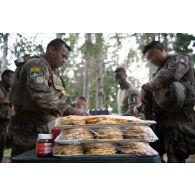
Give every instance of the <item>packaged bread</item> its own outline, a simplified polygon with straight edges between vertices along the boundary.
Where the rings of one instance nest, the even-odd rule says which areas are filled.
[[[116,122],[110,118],[109,118],[105,116],[90,116],[92,117],[87,117],[85,120],[87,125],[88,124],[115,124]]]
[[[121,143],[121,144],[117,146],[117,151],[118,149],[119,153],[124,154],[129,154],[136,155],[147,156],[156,155],[157,153],[148,143],[138,142],[128,142],[126,143]]]
[[[99,129],[93,130],[93,132],[96,140],[97,139],[107,139],[118,140],[123,139],[123,133],[120,129],[112,127],[108,127],[110,128]]]
[[[117,116],[101,115],[97,116],[90,116],[85,118],[86,125],[87,124],[116,124],[123,123],[136,122],[140,122],[141,120],[135,117],[131,116],[126,117],[118,116]]]
[[[123,131],[123,137],[126,139],[138,139],[143,141],[152,142],[157,140],[158,139],[157,136],[156,136],[151,128],[147,126],[141,126],[137,125],[135,126],[123,127],[122,133]]]
[[[55,126],[72,125],[80,125],[97,124],[119,124],[134,123],[138,124],[139,123],[149,124],[153,124],[156,122],[154,121],[145,121],[140,119],[133,116],[124,116],[106,115],[88,116],[81,116],[69,115],[71,116],[61,117],[57,118],[55,124]]]
[[[83,155],[84,152],[82,147],[80,145],[76,144],[68,144],[66,145],[54,144],[53,149],[53,154],[56,155]]]
[[[63,130],[61,131],[61,135],[60,139],[63,140],[89,140],[94,139],[92,132],[90,130],[83,128],[77,128],[73,129],[69,129]]]
[[[110,143],[93,143],[89,144],[86,144],[85,147],[85,154],[96,155],[109,155],[116,154],[116,150],[114,144]]]
[[[71,115],[64,117],[60,117],[56,119],[56,121],[55,126],[70,125],[84,125],[85,123],[85,117],[82,116]]]

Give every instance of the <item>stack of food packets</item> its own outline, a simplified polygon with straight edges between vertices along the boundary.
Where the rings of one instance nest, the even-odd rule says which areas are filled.
[[[85,155],[85,156],[92,155],[112,155],[119,156],[123,155],[132,156],[151,156],[159,154],[155,150],[150,147],[149,143],[157,140],[157,137],[149,126],[156,123],[153,121],[142,120],[138,118],[131,116],[119,116],[99,115],[97,116],[73,116],[61,117],[56,120],[55,126],[61,129],[60,135],[56,138],[54,142],[53,153],[54,156],[67,156],[78,155],[76,156]]]

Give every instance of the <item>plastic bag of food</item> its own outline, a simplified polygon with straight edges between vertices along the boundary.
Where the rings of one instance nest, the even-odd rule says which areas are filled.
[[[139,142],[125,142],[127,143],[122,143],[116,146],[118,153],[123,154],[128,154],[142,156],[150,156],[159,154],[147,143]]]
[[[92,129],[91,131],[93,132],[95,139],[107,139],[118,140],[123,139],[123,131],[122,133],[121,129],[113,127],[108,127],[108,128]]]
[[[94,139],[94,137],[91,131],[91,130],[84,128],[77,128],[73,129],[69,129],[63,130],[61,132],[60,139],[63,140],[89,140]]]
[[[62,144],[57,144],[55,143],[53,147],[53,155],[56,156],[73,155],[83,155],[84,153],[84,151],[81,145],[77,144],[66,144],[60,145]]]
[[[146,126],[134,125],[136,126],[123,127],[123,129],[122,130],[124,139],[131,139],[144,141],[149,142],[153,142],[157,140],[158,140],[158,138],[150,127]]]

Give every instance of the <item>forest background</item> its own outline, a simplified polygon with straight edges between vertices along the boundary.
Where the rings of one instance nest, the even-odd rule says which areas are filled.
[[[73,50],[67,63],[60,68],[60,73],[64,80],[66,85],[67,92],[73,100],[78,96],[82,95],[87,98],[86,110],[91,109],[102,109],[106,108],[115,113],[117,110],[116,96],[118,87],[114,77],[114,70],[119,66],[123,66],[127,71],[128,79],[133,86],[140,88],[142,84],[148,81],[151,77],[155,70],[155,67],[146,61],[143,56],[141,51],[144,45],[153,40],[158,40],[162,42],[169,53],[181,53],[186,55],[190,55],[194,66],[195,60],[195,35],[186,33],[49,33],[51,34],[43,33],[30,34],[20,33],[0,33],[0,74],[7,68],[15,70],[14,60],[27,54],[34,55],[43,55],[49,41],[57,37],[67,41]]]

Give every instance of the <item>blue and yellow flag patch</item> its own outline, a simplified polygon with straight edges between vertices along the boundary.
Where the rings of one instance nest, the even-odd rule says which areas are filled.
[[[34,79],[38,76],[40,76],[41,72],[41,71],[40,67],[33,67],[31,68],[30,69],[30,77],[32,80],[36,80]]]
[[[41,67],[32,67],[31,66],[30,71],[29,77],[31,78],[29,78],[31,82],[32,82],[36,84],[40,84],[44,83],[44,77],[43,73],[41,69]]]

